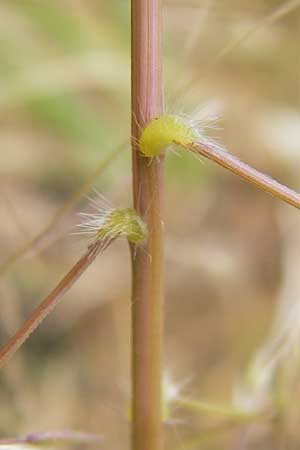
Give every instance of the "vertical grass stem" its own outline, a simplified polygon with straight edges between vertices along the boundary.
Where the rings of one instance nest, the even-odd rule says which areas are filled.
[[[163,247],[162,224],[163,166],[163,157],[150,159],[142,156],[137,147],[141,128],[153,118],[163,113],[162,76],[162,7],[161,0],[131,0],[132,35],[132,131],[133,187],[134,207],[148,225],[149,238],[143,246],[132,246],[132,410],[133,414],[132,433],[132,450],[159,450],[163,449],[162,426],[162,389],[161,385],[163,318]]]

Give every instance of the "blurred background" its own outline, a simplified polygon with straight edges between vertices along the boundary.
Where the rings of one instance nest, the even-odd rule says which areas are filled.
[[[300,418],[299,363],[300,278],[298,274],[300,261],[299,212],[252,187],[219,167],[181,152],[168,154],[166,165],[165,222],[166,247],[166,327],[165,366],[169,413],[165,423],[167,449],[298,449],[300,437],[298,422]],[[92,211],[87,195],[95,198],[93,187],[115,206],[131,205],[130,130],[130,1],[118,0],[1,0],[0,5],[0,299],[0,339],[3,344],[40,300],[49,292],[80,256],[88,243],[83,236],[73,236],[79,213]],[[164,1],[165,107],[171,113],[183,113],[193,117],[220,117],[208,133],[242,159],[296,190],[300,188],[299,170],[300,164],[300,1],[268,0],[168,0]],[[129,449],[130,265],[127,245],[121,241],[105,252],[80,279],[51,316],[0,373],[0,436],[6,438],[46,430],[75,429],[103,435],[102,449]]]

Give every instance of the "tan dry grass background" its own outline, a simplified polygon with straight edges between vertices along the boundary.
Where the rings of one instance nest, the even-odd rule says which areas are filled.
[[[121,0],[110,1],[2,0],[0,4],[0,223],[1,257],[2,262],[43,228],[57,211],[88,178],[104,158],[130,135],[129,75],[130,60],[129,2]],[[184,391],[186,397],[231,406],[233,393],[239,378],[269,334],[278,304],[284,301],[294,320],[281,314],[278,321],[295,333],[297,329],[297,303],[300,299],[299,275],[299,212],[262,193],[208,162],[201,163],[192,156],[169,154],[167,164],[165,211],[167,291],[166,314],[166,370],[175,382],[189,380]],[[167,111],[194,115],[204,106],[220,116],[219,129],[211,131],[231,152],[290,186],[299,190],[300,141],[299,82],[300,3],[287,1],[256,1],[170,0],[165,2],[165,82]],[[128,447],[130,278],[129,256],[125,243],[117,243],[85,274],[54,313],[1,374],[0,432],[2,437],[23,435],[29,432],[58,429],[78,429],[105,435],[105,448],[119,449]],[[277,376],[277,387],[272,386],[271,395],[284,391],[287,398],[281,422],[255,425],[233,424],[223,417],[196,413],[180,408],[172,411],[173,424],[166,425],[168,449],[238,449],[297,448],[299,440],[299,373],[296,369],[290,382],[287,376]],[[3,343],[33,307],[70,267],[86,245],[84,239],[72,236],[73,227],[79,220],[76,212],[89,210],[89,202],[84,197],[42,241],[10,268],[1,278],[0,336]],[[95,184],[98,190],[118,207],[130,204],[130,153],[128,149],[106,169]],[[272,22],[263,19],[282,10],[281,4],[293,9]]]

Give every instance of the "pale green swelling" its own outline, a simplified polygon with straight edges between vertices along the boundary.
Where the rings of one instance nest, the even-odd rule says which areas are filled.
[[[113,238],[121,235],[126,237],[128,241],[135,244],[143,242],[147,236],[147,229],[145,224],[142,220],[133,209],[127,208],[123,208],[125,209],[114,210],[108,214],[106,219],[101,227],[97,233],[98,238],[102,238],[110,236]]]
[[[150,157],[158,156],[169,146],[173,144],[177,144],[182,146],[186,146],[198,140],[199,139],[198,132],[180,116],[172,115],[165,115],[152,120],[144,129],[141,134],[139,145],[140,146],[140,150],[145,156]]]

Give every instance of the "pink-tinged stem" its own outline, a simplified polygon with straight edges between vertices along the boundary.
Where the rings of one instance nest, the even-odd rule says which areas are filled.
[[[58,444],[56,445],[69,443],[78,444],[85,444],[98,443],[102,441],[102,437],[94,434],[69,430],[63,430],[61,431],[57,431],[35,432],[29,434],[24,437],[20,438],[16,438],[0,439],[0,446],[20,446],[21,449],[22,445],[43,445]]]
[[[162,0],[131,0],[132,24],[132,124],[133,192],[135,208],[147,224],[149,235],[145,245],[132,247],[132,450],[161,450],[163,446],[162,427],[162,388],[161,384],[163,320],[163,247],[162,224],[163,168],[163,157],[150,160],[140,155],[138,144],[140,131],[152,118],[160,116],[163,111],[162,78]]]
[[[0,368],[2,368],[9,358],[17,351],[30,335],[52,311],[60,301],[65,293],[70,289],[75,282],[95,259],[99,252],[105,248],[112,241],[105,242],[97,241],[90,246],[87,251],[64,277],[54,289],[33,311],[30,316],[16,334],[9,339],[6,345],[4,345],[0,351]]]
[[[241,161],[236,157],[232,155],[217,145],[211,142],[205,141],[205,142],[189,144],[188,148],[197,154],[199,154],[213,161],[252,184],[274,196],[295,207],[300,209],[300,194],[273,179],[267,175],[253,168],[247,164]]]

